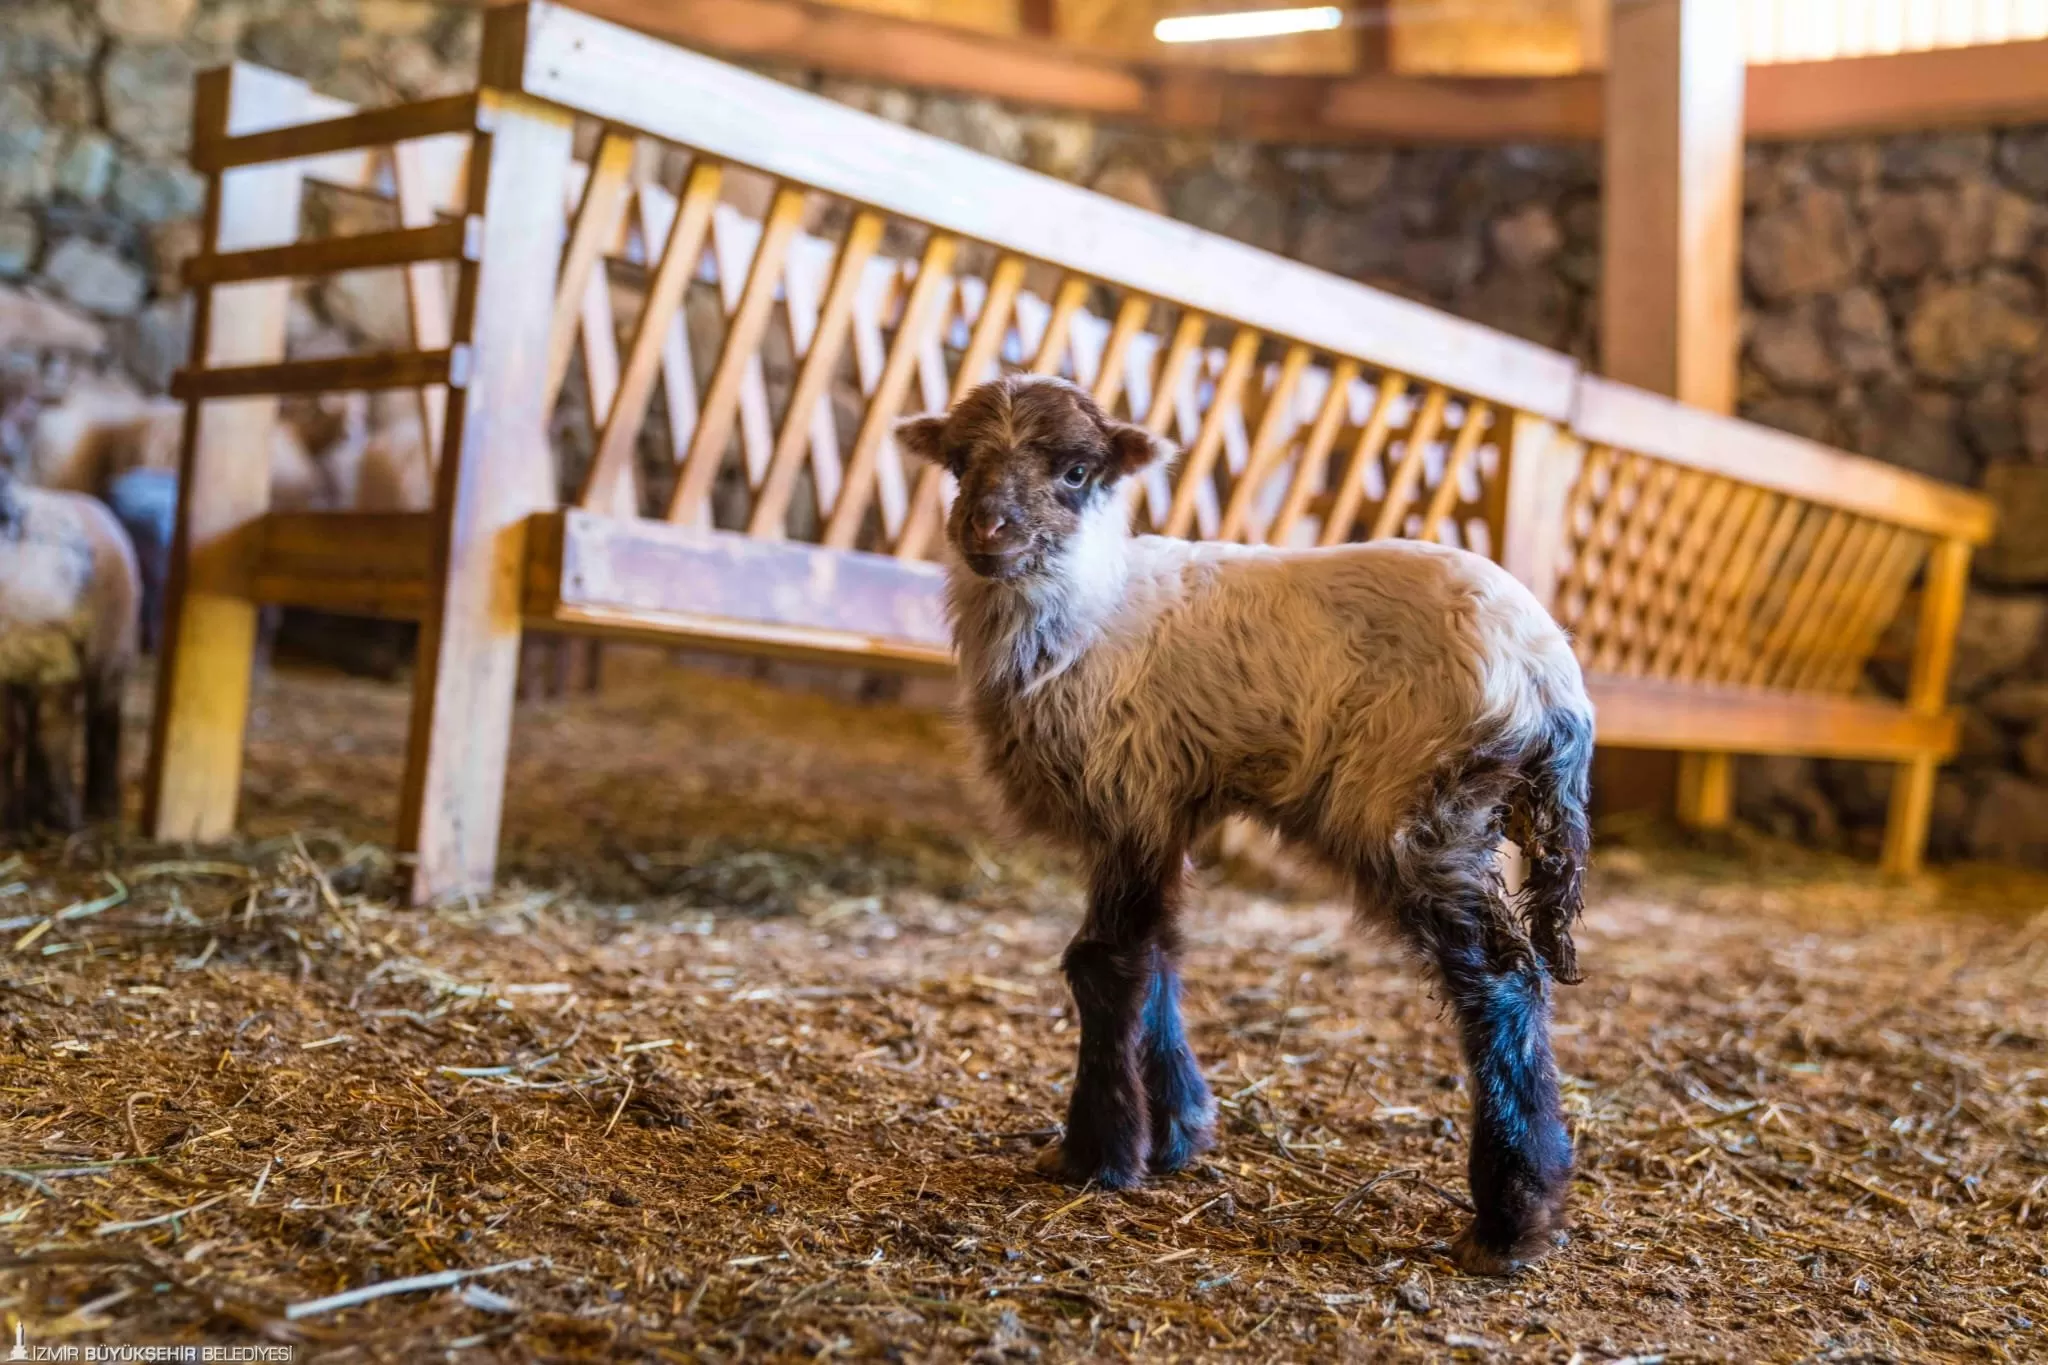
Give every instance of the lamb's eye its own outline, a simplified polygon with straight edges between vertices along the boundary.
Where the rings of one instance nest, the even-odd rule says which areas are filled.
[[[1077,463],[1067,469],[1062,477],[1062,481],[1069,487],[1078,488],[1086,483],[1089,473],[1089,467],[1083,463]]]

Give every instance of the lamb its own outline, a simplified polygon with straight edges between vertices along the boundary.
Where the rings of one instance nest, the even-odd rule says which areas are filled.
[[[140,582],[134,551],[113,513],[100,501],[78,493],[24,487],[0,469],[0,688],[4,688],[4,752],[0,752],[0,823],[75,829],[81,816],[74,773],[78,713],[82,704],[85,733],[84,815],[92,819],[114,818],[120,806],[121,693],[137,652]]]
[[[1550,982],[1578,980],[1570,928],[1581,907],[1593,714],[1569,641],[1532,596],[1503,569],[1471,553],[1404,540],[1298,552],[1131,535],[1127,481],[1172,448],[1144,429],[1110,419],[1081,389],[1057,379],[1008,375],[971,390],[951,411],[901,422],[898,442],[955,475],[959,491],[948,518],[948,599],[970,721],[986,772],[1019,822],[1080,852],[1090,875],[1088,914],[1062,959],[1080,1022],[1077,1070],[1063,1139],[1040,1160],[1048,1173],[1118,1189],[1182,1167],[1213,1143],[1213,1102],[1182,1028],[1177,954],[1186,850],[1219,819],[1238,813],[1264,824],[1344,878],[1365,918],[1389,924],[1436,972],[1457,1023],[1474,1095],[1469,1177],[1476,1214],[1455,1245],[1469,1272],[1505,1274],[1560,1242],[1573,1156],[1549,1042]],[[1497,857],[1504,834],[1523,848],[1528,870],[1516,896],[1506,895]]]

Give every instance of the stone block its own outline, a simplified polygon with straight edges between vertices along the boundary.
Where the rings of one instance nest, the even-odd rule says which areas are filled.
[[[2014,586],[2048,586],[2048,465],[2014,460],[1994,462],[1986,472],[1985,491],[1998,508],[1998,524],[1992,541],[1978,553],[1978,573],[1992,582]]]
[[[1972,283],[1938,284],[1927,291],[1917,303],[1906,325],[1906,345],[1914,366],[1922,374],[1941,383],[1978,384],[2001,373],[2010,373],[2035,353],[2042,341],[2044,324],[2036,291],[2018,276],[1994,275]]]
[[[2048,787],[2014,774],[2000,774],[1991,779],[1978,803],[1966,837],[1970,854],[1994,861],[2037,867],[2048,866]]]
[[[197,0],[98,0],[97,11],[101,23],[114,35],[125,38],[162,40],[178,37],[193,17]]]
[[[1837,291],[1851,284],[1857,261],[1847,200],[1839,190],[1814,186],[1790,194],[1782,206],[1754,218],[1745,234],[1743,257],[1745,275],[1751,286],[1766,301],[1779,301]]]
[[[140,268],[111,248],[81,237],[69,237],[58,243],[50,252],[43,265],[42,273],[58,291],[85,310],[109,316],[127,316],[139,308],[147,292],[147,280]]]

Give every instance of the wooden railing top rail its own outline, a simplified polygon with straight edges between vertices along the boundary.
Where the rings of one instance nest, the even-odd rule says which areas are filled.
[[[1568,414],[1577,369],[1567,356],[1027,170],[1001,163],[941,139],[883,120],[545,0],[490,11],[482,77],[487,86],[524,93],[769,174],[1282,338],[1430,380],[1517,410],[1560,420]]]
[[[1882,462],[1841,451],[1794,435],[1691,407],[1640,389],[1592,376],[1581,376],[1571,427],[1586,442],[1636,452],[1934,535],[1982,544],[1991,534],[1994,514],[1991,503],[1980,495]]]

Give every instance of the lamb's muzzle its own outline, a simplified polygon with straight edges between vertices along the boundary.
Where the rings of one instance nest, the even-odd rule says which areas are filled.
[[[1568,640],[1532,596],[1500,567],[1467,552],[1405,541],[1291,552],[1131,535],[1125,481],[1171,448],[1144,429],[1111,419],[1083,391],[1060,380],[1014,375],[979,386],[949,412],[899,426],[904,447],[951,470],[959,484],[949,523],[949,605],[983,767],[1022,824],[1079,849],[1091,870],[1089,912],[1064,961],[1082,1027],[1065,1140],[1047,1159],[1065,1175],[1119,1188],[1185,1164],[1212,1142],[1212,1102],[1180,1023],[1177,926],[1185,852],[1204,830],[1233,812],[1260,821],[1349,880],[1363,916],[1391,925],[1434,968],[1454,1012],[1472,1082],[1474,1118],[1469,1170],[1476,1216],[1457,1244],[1467,1269],[1498,1274],[1545,1252],[1560,1235],[1572,1159],[1549,1042],[1550,982],[1577,979],[1570,929],[1581,903],[1593,714]],[[1497,849],[1512,833],[1531,869],[1517,898],[1504,894]]]

